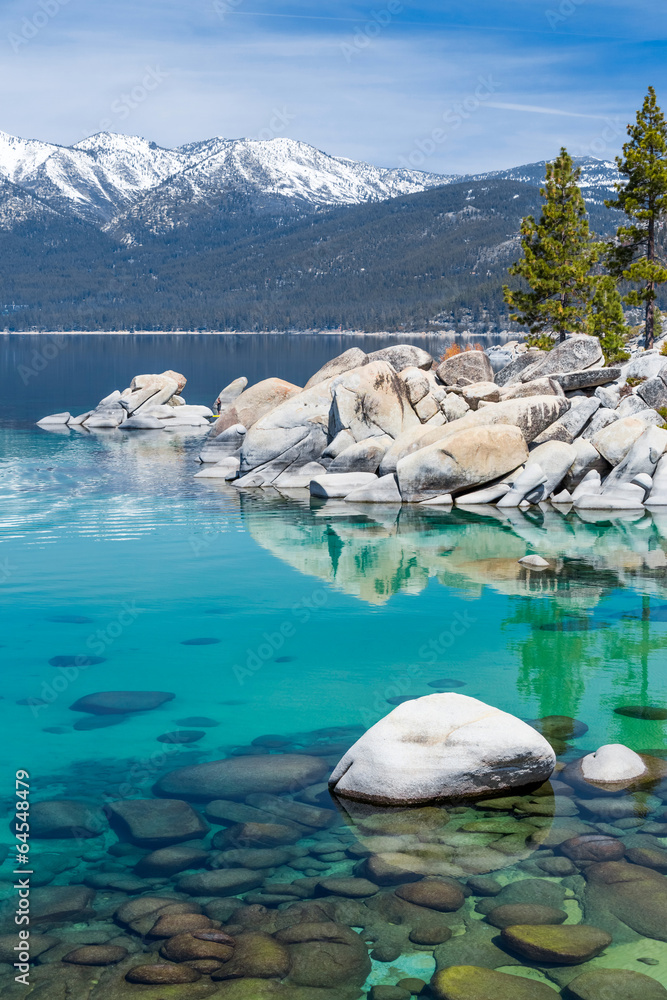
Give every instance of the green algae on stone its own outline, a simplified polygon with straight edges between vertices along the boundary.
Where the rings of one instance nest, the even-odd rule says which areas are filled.
[[[623,969],[589,969],[570,982],[564,993],[567,1000],[667,1000],[667,989],[654,979],[641,973]]]
[[[582,963],[601,953],[612,941],[611,935],[599,928],[581,924],[564,926],[548,925],[516,925],[504,928],[501,932],[502,942],[516,952],[533,962],[550,962],[569,965]]]
[[[453,966],[435,973],[430,985],[431,991],[436,1000],[500,1000],[554,1000],[556,994],[548,985],[534,981],[476,966]]]

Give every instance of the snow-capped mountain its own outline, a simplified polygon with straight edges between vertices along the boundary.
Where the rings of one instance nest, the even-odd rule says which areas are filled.
[[[214,138],[168,150],[141,137],[103,132],[68,147],[14,137],[0,131],[0,182],[9,182],[0,189],[0,226],[7,229],[14,217],[22,222],[47,210],[91,222],[133,243],[137,231],[158,233],[174,229],[199,211],[217,219],[232,202],[254,212],[297,214],[380,201],[462,181],[507,180],[538,186],[544,177],[545,161],[477,175],[442,175],[415,170],[384,168],[327,154],[310,145],[287,138],[264,140]],[[585,198],[599,205],[612,194],[618,176],[615,164],[589,156],[574,160],[582,169],[581,183]],[[17,203],[21,191],[30,198]]]
[[[325,154],[310,145],[285,138],[266,140],[232,140],[216,138],[170,150],[138,137],[104,132],[68,147],[17,138],[0,131],[0,176],[50,204],[56,211],[68,212],[92,221],[107,222],[131,208],[148,193],[163,188],[158,201],[187,199],[191,203],[207,199],[212,193],[223,194],[237,191],[267,199],[289,201],[313,208],[358,204],[420,191],[449,182],[452,178],[416,171],[383,168]]]
[[[585,157],[573,157],[573,164],[581,170],[579,185],[586,201],[601,205],[605,199],[614,196],[619,175],[615,162],[587,156]],[[480,181],[490,179],[511,180],[538,186],[544,182],[547,160],[537,162],[508,169],[473,175],[464,180]]]

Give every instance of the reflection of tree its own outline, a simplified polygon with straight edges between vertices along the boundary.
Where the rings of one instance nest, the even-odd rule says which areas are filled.
[[[523,639],[509,643],[509,647],[520,655],[517,689],[524,695],[538,698],[540,716],[555,715],[567,715],[575,717],[585,690],[586,673],[600,665],[600,655],[596,647],[603,630],[596,630],[594,621],[583,616],[572,617],[572,612],[556,600],[542,601],[520,598],[513,601],[513,614],[503,620],[503,629],[512,626],[529,626],[530,632]]]
[[[609,707],[616,707],[621,693],[624,701],[636,704],[647,705],[651,703],[650,667],[652,658],[667,647],[667,630],[661,622],[653,620],[652,613],[655,609],[649,595],[643,594],[641,605],[627,613],[623,613],[615,623],[616,627],[605,636],[604,651],[604,662],[607,667],[617,666],[621,668],[615,673],[615,692],[606,696],[603,703]]]

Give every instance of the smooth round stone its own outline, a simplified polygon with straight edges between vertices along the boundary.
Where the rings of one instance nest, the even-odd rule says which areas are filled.
[[[213,846],[217,848],[234,848],[238,845],[254,845],[258,847],[273,848],[295,843],[300,837],[300,831],[291,826],[277,822],[273,823],[268,822],[262,823],[251,822],[238,824],[217,833],[213,839]]]
[[[554,877],[565,877],[575,873],[576,869],[572,862],[567,858],[558,857],[537,859],[537,866],[548,875]]]
[[[107,691],[87,695],[77,700],[74,704],[70,706],[71,710],[99,715],[122,714],[151,710],[175,698],[175,694],[169,692],[151,691]]]
[[[64,956],[62,961],[72,964],[87,966],[105,966],[114,964],[124,959],[128,954],[127,949],[118,946],[104,945],[89,945],[75,949]]]
[[[560,844],[560,849],[567,857],[576,862],[600,862],[621,860],[625,852],[625,845],[618,839],[600,834],[579,835]]]
[[[292,855],[289,851],[278,848],[263,848],[257,849],[249,848],[223,850],[211,860],[210,867],[218,869],[229,867],[237,867],[255,870],[279,867],[290,862]]]
[[[220,723],[212,718],[201,716],[194,716],[181,719],[175,720],[177,725],[187,727],[194,727],[211,728],[218,727]]]
[[[416,695],[412,696],[407,695],[403,696],[393,696],[386,699],[387,703],[393,706],[397,706],[402,704],[408,701],[415,700],[418,696]]]
[[[182,962],[201,959],[214,959],[225,963],[233,956],[233,939],[226,934],[215,935],[204,930],[196,932],[183,932],[168,939],[162,946],[160,950],[161,956],[171,961]]]
[[[467,885],[475,896],[492,897],[496,896],[502,889],[502,885],[496,880],[488,876],[474,876],[467,880]]]
[[[463,892],[459,886],[452,882],[447,882],[436,879],[424,879],[421,881],[399,886],[395,891],[395,895],[408,902],[442,912],[453,912],[457,910],[463,905],[465,898]]]
[[[667,851],[663,851],[658,849],[644,848],[627,848],[626,853],[627,858],[634,864],[650,868],[667,875]]]
[[[473,966],[451,966],[436,973],[431,982],[430,987],[434,1000],[554,1000],[559,995],[546,984],[485,968]]]
[[[368,995],[371,1000],[409,1000],[410,992],[398,986],[384,985],[377,985],[372,987]]]
[[[547,925],[516,925],[504,928],[501,932],[503,943],[512,950],[535,962],[552,962],[562,964],[579,964],[599,955],[613,940],[608,933],[600,928],[580,924],[563,926]]]
[[[164,743],[175,744],[190,744],[199,741],[206,735],[204,731],[190,730],[179,730],[163,734],[157,737],[157,741]]]
[[[518,924],[545,925],[555,925],[563,923],[567,918],[567,912],[538,904],[524,904],[518,903],[500,905],[491,910],[486,917],[487,921],[494,926],[502,929],[506,927]]]
[[[586,733],[589,727],[581,721],[568,716],[556,715],[553,715],[526,721],[546,737],[564,740],[568,740],[580,737]]]
[[[105,657],[100,657],[72,654],[67,654],[63,655],[58,655],[52,658],[48,661],[51,666],[56,667],[86,667],[100,664],[107,661]]]
[[[421,923],[421,922],[410,931],[409,938],[413,943],[425,946],[435,946],[444,943],[450,939],[452,935],[452,931],[449,927],[434,920],[429,922]]]
[[[379,890],[379,886],[364,878],[344,877],[334,877],[321,880],[318,884],[319,888],[328,893],[350,898],[363,898],[375,895]]]
[[[641,973],[623,969],[597,969],[586,971],[568,984],[566,995],[573,1000],[665,1000],[667,996],[667,989],[654,979]]]
[[[661,721],[667,719],[667,709],[659,706],[622,706],[614,709],[615,714],[636,719],[654,721]]]
[[[282,754],[244,757],[214,761],[178,769],[167,774],[159,780],[156,787],[161,794],[183,796],[187,798],[209,800],[213,799],[238,798],[242,799],[254,792],[278,793],[290,790],[296,786],[306,786],[322,780],[329,772],[327,764],[320,758],[300,755]]]
[[[269,749],[276,749],[284,746],[289,745],[290,741],[286,738],[279,735],[269,734],[253,738],[251,745],[262,747]]]
[[[263,881],[263,876],[255,870],[236,868],[238,869],[218,870],[187,876],[180,880],[177,885],[178,891],[194,896],[234,896],[240,893],[259,887]]]
[[[291,962],[290,981],[293,985],[316,987],[334,990],[338,987],[361,987],[371,970],[371,963],[364,940],[349,927],[329,920],[323,921],[304,922],[277,932],[274,939],[288,947]]]
[[[180,842],[200,838],[210,831],[208,825],[188,802],[177,799],[128,799],[108,803],[107,808],[111,824],[126,838],[141,846],[160,848]]]
[[[185,870],[205,867],[209,856],[207,851],[197,848],[184,845],[174,845],[162,848],[145,855],[137,864],[134,870],[137,875],[144,877],[169,877]]]
[[[55,936],[44,934],[40,934],[31,930],[29,939],[30,945],[30,954],[32,960],[60,943],[60,939]],[[18,943],[18,939],[16,933],[0,934],[0,962],[12,964],[17,961],[15,947]]]
[[[83,802],[62,799],[58,800],[37,802],[32,804],[30,810],[30,834],[33,838],[46,839],[96,838],[104,832],[106,825],[101,814],[97,814],[89,805]]]
[[[639,801],[633,796],[623,796],[621,797],[596,797],[589,799],[577,799],[577,804],[581,810],[606,822],[613,823],[621,819],[648,815],[651,811],[649,805],[643,801]]]
[[[466,686],[466,682],[453,678],[444,677],[426,683],[428,686],[439,689],[444,688],[457,688]]]
[[[425,989],[426,985],[425,981],[416,977],[410,977],[400,980],[396,985],[406,990],[412,995],[418,995]]]
[[[137,966],[128,972],[125,977],[128,982],[136,984],[155,985],[171,985],[197,982],[201,977],[201,973],[187,965],[164,964],[158,964]]]
[[[179,644],[190,646],[198,646],[218,644],[222,641],[218,638],[210,637],[198,637],[184,640]]]
[[[206,930],[213,927],[213,921],[204,914],[188,913],[167,913],[159,917],[147,936],[151,938],[171,938],[180,934]]]
[[[290,956],[287,948],[270,935],[262,932],[250,930],[235,936],[235,945],[232,957],[219,972],[213,975],[213,981],[242,978],[281,979],[290,971]]]

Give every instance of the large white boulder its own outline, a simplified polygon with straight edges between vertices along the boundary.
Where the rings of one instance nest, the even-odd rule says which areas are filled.
[[[555,753],[544,737],[522,720],[471,697],[442,692],[403,703],[367,731],[340,760],[329,780],[330,788],[338,795],[379,804],[414,804],[445,798],[472,797],[543,782],[549,778],[555,766]]]
[[[331,414],[332,432],[337,433],[344,429],[348,429],[357,442],[373,437],[389,435],[393,440],[411,428],[420,427],[421,423],[411,404],[405,383],[387,361],[377,360],[357,368],[334,379],[331,388],[332,401]]]
[[[249,429],[264,416],[287,400],[302,393],[302,388],[279,378],[267,378],[242,391],[231,404],[226,407],[214,425],[213,434],[215,436],[232,426],[239,423]]]
[[[469,426],[403,458],[397,464],[397,476],[402,499],[407,502],[417,502],[433,498],[441,494],[460,492],[492,481],[517,468],[528,459],[528,449],[520,428],[509,425]]]
[[[535,378],[542,377],[557,373],[565,373],[583,370],[595,366],[600,366],[604,363],[603,354],[598,338],[584,335],[576,335],[557,345],[532,367],[527,369],[522,373],[521,381],[528,381]]]
[[[603,493],[613,492],[620,484],[633,482],[637,475],[646,474],[652,477],[659,461],[667,448],[667,431],[657,427],[649,427],[634,443],[623,460],[611,471],[604,484]]]
[[[328,361],[316,372],[312,375],[306,383],[305,389],[308,389],[330,378],[366,364],[367,362],[367,356],[365,352],[359,348],[353,347],[344,352],[340,355]]]
[[[633,415],[618,420],[604,427],[591,438],[591,442],[601,455],[613,466],[618,465],[626,456],[634,444],[641,436],[646,428],[642,421]]]
[[[262,416],[249,428],[241,449],[241,470],[242,474],[269,464],[276,467],[274,478],[297,460],[302,464],[319,459],[327,444],[332,379],[328,379],[298,393],[292,394]]]

